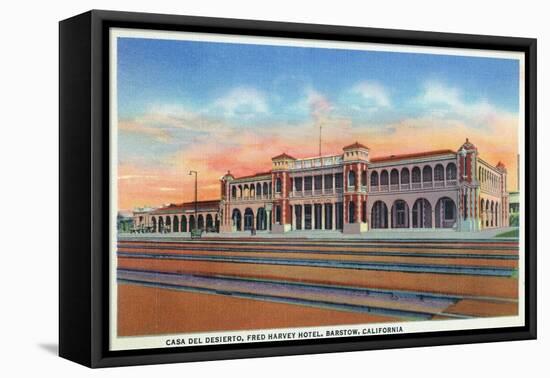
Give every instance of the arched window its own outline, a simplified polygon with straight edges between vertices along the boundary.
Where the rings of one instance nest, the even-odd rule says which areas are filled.
[[[443,165],[439,164],[437,164],[434,169],[434,181],[444,181],[444,170]]]
[[[173,232],[180,232],[179,225],[179,219],[177,215],[174,215],[173,218]]]
[[[410,176],[409,169],[407,168],[403,168],[401,171],[401,184],[409,184],[410,182]]]
[[[237,190],[235,186],[233,186],[231,191],[231,195],[233,199],[235,199],[237,195]]]
[[[268,184],[264,182],[263,186],[263,190],[262,191],[264,196],[267,196],[268,194]]]
[[[425,166],[424,167],[422,173],[423,182],[432,182],[432,170],[431,166],[427,165]]]
[[[361,174],[361,185],[363,186],[367,186],[367,174],[366,170],[363,170]]]
[[[348,174],[348,187],[355,187],[356,183],[356,176],[355,171],[351,170]]]
[[[377,171],[373,171],[370,176],[370,183],[371,187],[377,187],[379,184],[378,172]]]
[[[390,179],[390,184],[393,185],[399,185],[399,173],[397,169],[393,169],[391,170]]]
[[[449,180],[456,180],[457,176],[457,171],[455,163],[448,163],[446,167],[446,179]]]
[[[275,184],[275,192],[277,193],[281,193],[282,187],[282,182],[280,178],[277,178]]]
[[[380,180],[380,185],[388,185],[388,172],[385,170],[384,169],[381,173]]]
[[[262,187],[260,183],[257,183],[256,186],[256,195],[257,197],[261,197],[262,193]]]
[[[412,183],[420,183],[421,181],[421,172],[419,167],[414,167],[412,170]]]

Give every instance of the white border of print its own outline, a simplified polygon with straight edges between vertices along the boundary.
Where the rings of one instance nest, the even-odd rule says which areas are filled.
[[[311,339],[313,337],[300,337],[301,333],[318,331],[314,338],[324,338],[348,336],[402,333],[432,332],[458,330],[524,326],[525,322],[525,222],[525,191],[520,191],[520,228],[518,289],[519,297],[518,304],[519,312],[518,316],[478,319],[425,321],[416,321],[397,323],[383,323],[359,325],[342,325],[327,327],[288,328],[282,329],[193,333],[166,335],[119,337],[117,333],[117,284],[116,275],[117,219],[118,163],[117,140],[118,134],[117,91],[117,37],[155,39],[267,45],[395,52],[409,52],[429,54],[467,56],[515,59],[519,61],[519,110],[518,115],[520,168],[525,166],[524,136],[525,102],[525,65],[523,53],[502,51],[449,48],[443,48],[350,42],[245,36],[220,34],[141,30],[137,29],[111,28],[109,37],[110,41],[109,61],[110,119],[110,276],[109,350],[121,350],[197,346],[197,342],[210,345],[247,343],[252,335],[265,335],[254,339],[254,342],[274,341],[273,335],[286,334],[285,340]],[[524,170],[520,169],[520,187],[525,188],[525,177]],[[335,336],[330,331],[338,331]]]

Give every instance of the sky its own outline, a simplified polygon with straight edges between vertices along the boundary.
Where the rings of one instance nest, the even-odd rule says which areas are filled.
[[[517,188],[517,175],[519,91],[519,61],[511,59],[373,51],[133,38],[119,37],[117,42],[118,164],[119,210],[194,200],[194,177],[188,174],[189,170],[198,170],[199,199],[217,199],[220,194],[219,180],[229,169],[235,177],[270,170],[272,157],[284,152],[298,158],[318,155],[319,125],[323,125],[322,154],[339,154],[344,146],[357,141],[369,146],[371,157],[443,149],[457,150],[467,138],[478,147],[481,158],[494,165],[501,160],[508,169],[508,189]]]

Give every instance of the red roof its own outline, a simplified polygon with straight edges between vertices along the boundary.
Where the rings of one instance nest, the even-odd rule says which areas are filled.
[[[268,171],[264,172],[260,172],[250,175],[239,177],[235,178],[235,180],[245,179],[252,178],[256,177],[261,176],[271,175],[271,171]]]
[[[178,204],[172,204],[156,209],[150,213],[154,214],[164,213],[171,212],[175,212],[185,210],[194,210],[195,206],[195,201],[191,202],[187,202]],[[197,207],[202,209],[210,207],[217,210],[219,204],[219,200],[211,200],[197,201]]]
[[[363,149],[369,149],[366,146],[356,141],[356,142],[350,145],[344,147],[343,150],[352,149],[362,148]]]
[[[295,160],[297,159],[285,153],[284,153],[282,154],[281,154],[272,158],[272,160],[276,160],[287,159]]]
[[[444,155],[449,154],[456,154],[455,151],[446,149],[447,150],[438,150],[422,152],[406,154],[377,157],[371,158],[370,162],[382,162],[400,160],[415,158]]]

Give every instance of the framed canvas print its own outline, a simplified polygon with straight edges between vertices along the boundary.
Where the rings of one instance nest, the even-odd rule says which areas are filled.
[[[536,176],[536,40],[532,39],[102,11],[92,11],[60,22],[60,355],[91,367],[96,367],[526,339],[536,338]]]

